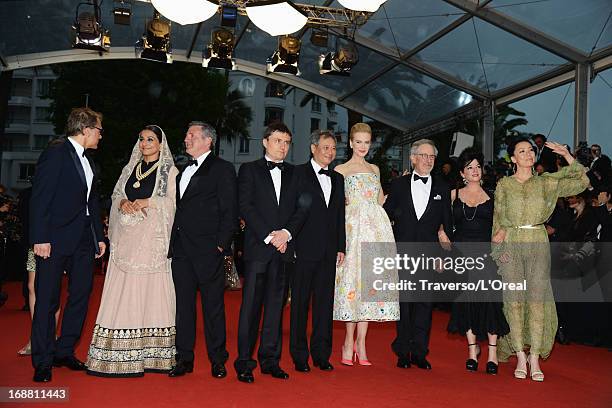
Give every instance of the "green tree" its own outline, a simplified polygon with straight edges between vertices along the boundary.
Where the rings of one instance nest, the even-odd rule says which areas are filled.
[[[203,69],[195,64],[177,63],[170,65],[141,60],[122,61],[84,62],[58,65],[56,69],[59,76],[51,91],[53,119],[57,134],[64,133],[66,118],[73,107],[84,106],[87,97],[90,108],[103,113],[104,137],[96,154],[96,161],[101,169],[102,192],[108,194],[112,189],[122,168],[128,159],[139,132],[146,124],[158,124],[165,132],[174,155],[184,152],[182,142],[187,124],[193,120],[201,120],[213,124],[232,123],[217,129],[220,137],[231,137],[237,134],[236,126],[248,126],[251,112],[240,108],[245,117],[241,122],[236,119],[226,120],[223,115],[234,114],[235,100],[238,96],[234,93],[228,93],[234,104],[229,110],[227,101],[229,82],[224,75]],[[229,127],[232,132],[225,133]]]
[[[227,138],[230,142],[235,143],[241,137],[249,137],[248,131],[252,118],[252,112],[249,106],[244,103],[242,94],[237,90],[232,90],[227,95],[223,104],[223,110],[214,123],[217,131],[223,137]],[[217,143],[215,147],[215,153],[219,155],[220,143]]]

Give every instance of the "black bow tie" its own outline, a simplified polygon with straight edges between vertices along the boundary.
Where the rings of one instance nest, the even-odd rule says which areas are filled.
[[[195,159],[189,159],[187,162],[186,167],[188,167],[192,165],[198,166],[198,161]]]
[[[419,176],[415,173],[414,175],[413,173],[413,180],[416,181],[420,180],[425,184],[426,184],[429,178],[428,176],[424,177]]]
[[[284,170],[284,163],[282,162],[277,162],[267,161],[267,166],[268,170],[272,170],[275,168],[277,168],[282,171]]]
[[[322,174],[327,176],[330,177],[332,176],[332,170],[328,170],[321,168],[318,172],[318,174]]]

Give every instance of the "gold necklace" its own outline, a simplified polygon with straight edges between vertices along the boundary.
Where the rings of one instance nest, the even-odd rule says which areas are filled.
[[[136,170],[136,176],[137,180],[133,185],[133,187],[137,189],[140,188],[140,181],[147,177],[148,176],[156,170],[159,165],[159,159],[151,168],[144,173],[142,173],[142,161],[139,162],[137,167]]]

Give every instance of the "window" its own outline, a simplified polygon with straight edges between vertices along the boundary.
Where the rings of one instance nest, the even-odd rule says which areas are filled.
[[[272,123],[279,122],[283,122],[284,110],[280,108],[270,107],[269,107],[265,109],[265,119],[264,126],[267,126]]]
[[[50,122],[51,112],[50,108],[46,107],[36,107],[35,116],[34,122],[42,123],[46,123]]]
[[[335,112],[335,103],[331,101],[327,101],[327,108],[328,112]]]
[[[8,125],[15,124],[29,124],[30,120],[30,107],[13,106],[9,106],[8,111]]]
[[[11,96],[25,97],[32,98],[32,80],[30,79],[18,78],[14,78],[11,83]]]
[[[31,163],[20,163],[19,166],[19,180],[22,181],[27,181],[32,177],[34,176],[35,166],[35,164]]]
[[[244,136],[240,136],[240,140],[239,153],[249,153],[250,143],[250,142],[249,138]]]
[[[33,150],[43,150],[47,147],[48,143],[54,136],[52,135],[34,135],[34,143]]]
[[[321,99],[320,97],[315,95],[316,96],[313,96],[311,104],[311,110],[314,112],[321,112]]]
[[[268,97],[282,98],[283,99],[285,98],[284,89],[284,87],[282,83],[275,81],[270,81],[267,86],[266,88],[266,92],[265,96]]]
[[[320,120],[316,118],[311,118],[311,122],[310,131],[311,133],[315,131],[320,129]]]
[[[50,89],[51,81],[53,80],[47,79],[38,79],[37,82],[37,96],[41,98],[45,98],[49,96],[50,94]]]

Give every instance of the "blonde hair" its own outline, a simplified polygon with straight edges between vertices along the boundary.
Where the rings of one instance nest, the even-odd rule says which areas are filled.
[[[368,133],[372,136],[372,132],[371,128],[368,124],[364,123],[355,123],[351,128],[349,137],[352,142],[355,133],[361,132]]]

